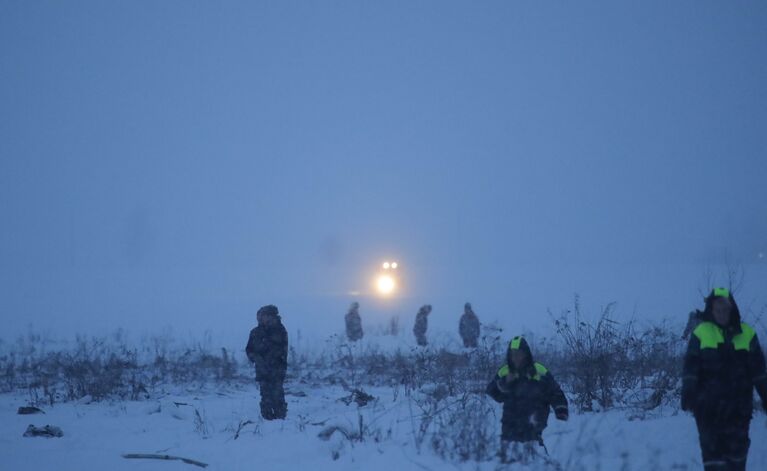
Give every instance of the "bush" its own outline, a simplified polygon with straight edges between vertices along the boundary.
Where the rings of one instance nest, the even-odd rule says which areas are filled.
[[[72,346],[61,346],[55,351],[49,351],[50,342],[38,336],[30,335],[19,340],[10,352],[0,355],[0,391],[7,392],[22,390],[28,393],[32,404],[76,400],[87,397],[97,401],[110,398],[135,400],[147,397],[152,390],[167,384],[179,384],[242,381],[249,377],[238,374],[238,362],[223,348],[218,356],[201,347],[187,348],[180,354],[175,353],[169,342],[156,338],[138,348],[129,348],[123,334],[119,332],[108,338],[89,338],[77,335]]]
[[[223,348],[215,350],[209,337],[190,344],[179,344],[168,331],[133,344],[119,331],[107,338],[76,337],[73,343],[57,343],[32,333],[13,344],[4,343],[0,358],[0,392],[28,391],[31,403],[76,400],[87,395],[96,400],[111,398],[142,399],[169,385],[252,384],[252,365]],[[578,408],[586,411],[628,406],[647,412],[665,406],[677,407],[680,370],[685,343],[665,324],[639,328],[635,322],[620,323],[613,319],[614,305],[609,305],[591,321],[583,315],[577,296],[573,308],[552,319],[557,335],[549,337],[526,336],[536,358],[547,366]],[[288,369],[288,380],[313,386],[343,384],[350,390],[379,386],[395,388],[395,398],[401,390],[408,396],[425,388],[441,387],[446,397],[484,397],[484,388],[505,360],[508,339],[499,327],[484,324],[478,348],[465,349],[450,341],[424,348],[402,347],[385,350],[371,336],[360,342],[347,343],[342,336],[332,336],[319,351],[310,352],[299,343],[290,347]]]
[[[559,380],[574,397],[576,405],[583,411],[592,411],[596,409],[607,409],[618,406],[628,406],[648,410],[670,403],[678,398],[684,343],[666,324],[639,329],[634,321],[619,323],[613,317],[615,304],[611,303],[601,310],[595,321],[589,321],[582,314],[578,296],[575,296],[573,309],[564,311],[559,317],[553,319],[562,348],[545,352],[555,367]]]
[[[435,453],[444,459],[452,461],[485,461],[494,459],[499,449],[499,434],[498,427],[499,419],[495,413],[495,407],[484,396],[471,394],[464,394],[457,400],[449,404],[438,412],[431,420],[434,424],[430,444]]]

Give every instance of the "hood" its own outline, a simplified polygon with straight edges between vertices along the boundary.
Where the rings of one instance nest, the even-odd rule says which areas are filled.
[[[474,315],[474,313],[471,304],[468,302],[466,302],[464,308],[464,314]]]
[[[263,320],[264,325],[269,325],[280,324],[281,320],[277,306],[271,305],[267,305],[260,308],[258,312],[258,318]],[[261,323],[259,321],[259,326]]]
[[[511,360],[511,350],[519,350],[523,351],[527,353],[528,363],[521,369],[524,370],[534,368],[534,361],[531,350],[528,344],[525,339],[521,336],[517,336],[512,339],[509,344],[506,357],[507,364],[510,370],[516,370]]]
[[[733,307],[729,325],[727,327],[732,329],[736,332],[741,332],[741,317],[739,309],[730,290],[723,288],[714,288],[705,300],[705,307],[700,319],[704,321],[715,322],[713,316],[712,308],[714,300],[719,297],[727,297],[731,303]]]

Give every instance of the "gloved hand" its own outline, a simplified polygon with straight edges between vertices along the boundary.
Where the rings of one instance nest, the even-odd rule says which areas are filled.
[[[763,381],[757,381],[755,385],[758,394],[761,402],[762,407],[767,413],[767,381],[761,380]]]
[[[694,404],[694,400],[693,399],[692,394],[683,391],[681,399],[681,406],[682,410],[688,412],[692,412]]]
[[[556,408],[555,409],[555,415],[558,420],[567,421],[569,417],[569,412],[567,407],[565,406],[560,406]]]
[[[505,394],[510,392],[511,388],[509,379],[509,375],[506,376],[501,378],[496,379],[496,384],[500,392]]]
[[[683,383],[681,393],[681,407],[683,411],[689,412],[693,412],[696,407],[698,400],[698,389],[695,384],[692,380],[684,380]]]

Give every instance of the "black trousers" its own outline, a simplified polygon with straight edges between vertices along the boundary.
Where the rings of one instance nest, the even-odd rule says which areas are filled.
[[[699,438],[703,461],[705,471],[745,471],[747,456],[750,444],[749,432],[750,418],[735,418],[731,420],[714,422],[703,418],[696,417],[696,422],[699,434]]]
[[[502,421],[502,426],[501,437],[502,441],[519,442],[528,442],[532,441],[537,443],[542,442],[542,436],[543,428],[538,427],[534,427],[527,421],[518,420],[514,421],[506,420],[508,421]]]
[[[280,378],[275,379],[259,380],[261,398],[260,402],[261,414],[263,418],[267,420],[282,419],[286,418],[287,408],[284,395],[283,380]]]

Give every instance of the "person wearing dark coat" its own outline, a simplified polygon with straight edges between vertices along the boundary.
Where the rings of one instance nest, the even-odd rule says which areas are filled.
[[[477,347],[480,333],[480,323],[477,315],[473,312],[471,304],[467,302],[464,307],[464,312],[460,319],[459,326],[459,332],[464,344],[465,348],[473,348]]]
[[[765,371],[765,359],[754,329],[742,321],[738,307],[731,292],[724,288],[715,288],[705,300],[705,308],[701,316],[701,321],[692,332],[684,360],[681,405],[683,410],[692,412],[695,417],[705,471],[745,471],[748,451],[750,443],[749,430],[753,409],[753,390],[757,391],[763,404],[767,406],[767,375]]]
[[[249,359],[255,366],[256,380],[259,384],[261,397],[260,405],[262,417],[267,420],[285,419],[287,411],[287,405],[285,401],[283,385],[286,375],[288,347],[288,339],[286,330],[282,323],[276,306],[271,305],[261,307],[257,313],[258,326],[251,330],[246,349],[246,353]]]
[[[349,310],[345,316],[345,321],[346,333],[348,340],[354,342],[360,340],[363,336],[363,332],[361,322],[361,318],[359,314],[359,303],[353,302],[351,305]]]
[[[507,360],[487,386],[486,394],[503,406],[500,458],[502,462],[521,460],[521,456],[511,457],[507,455],[509,444],[513,442],[524,445],[525,450],[532,451],[535,444],[543,445],[542,432],[547,426],[550,409],[554,410],[556,418],[560,420],[567,420],[569,416],[568,404],[565,395],[549,370],[540,363],[534,361],[529,345],[523,337],[519,336],[512,339],[507,350]]]
[[[417,314],[415,323],[413,331],[416,338],[417,344],[420,346],[427,346],[426,332],[428,327],[428,316],[432,310],[432,306],[427,304],[422,306],[419,310]]]

